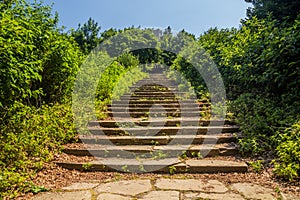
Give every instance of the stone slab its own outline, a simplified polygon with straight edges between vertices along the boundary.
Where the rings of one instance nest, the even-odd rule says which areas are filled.
[[[97,197],[97,200],[130,200],[133,198],[127,197],[125,197],[120,195],[105,193],[101,194]]]
[[[92,198],[92,194],[88,191],[79,191],[75,192],[68,192],[50,193],[42,193],[33,198],[33,200],[91,200]]]
[[[206,182],[200,181],[202,180],[192,179],[159,179],[158,181],[157,179],[155,186],[160,189],[167,190],[189,191],[195,191],[219,193],[224,193],[228,191],[224,184],[216,180],[209,180]]]
[[[196,200],[201,199],[218,200],[245,200],[241,195],[233,193],[217,194],[213,193],[207,194],[209,193],[199,193],[189,192],[184,194],[182,199],[187,200]]]
[[[167,200],[165,199],[170,200],[179,200],[180,196],[180,193],[177,191],[153,191],[149,192],[149,193],[145,195],[141,198],[139,199],[148,200],[161,200],[159,199]]]
[[[128,195],[135,196],[139,194],[144,193],[151,190],[152,188],[152,186],[150,180],[133,180],[129,181],[123,181],[107,183],[99,185],[95,190],[98,193],[111,193],[123,195]]]
[[[282,199],[285,200],[297,200],[298,199],[299,200],[300,198],[300,196],[292,195],[294,194],[289,194],[281,193]]]
[[[75,183],[69,186],[65,187],[62,188],[62,190],[70,191],[71,190],[87,190],[92,189],[99,185],[99,183],[86,183],[82,182],[84,183]]]
[[[235,183],[237,184],[232,184],[231,187],[232,189],[237,191],[243,195],[246,199],[250,199],[265,200],[272,200],[277,199],[271,194],[275,192],[272,189],[263,187],[263,186],[258,185],[250,183]]]
[[[221,172],[219,173],[238,172],[243,172],[243,173],[248,171],[248,167],[246,163],[230,161],[218,160],[188,160],[187,159],[186,164],[189,168],[189,172],[192,173],[214,173]]]

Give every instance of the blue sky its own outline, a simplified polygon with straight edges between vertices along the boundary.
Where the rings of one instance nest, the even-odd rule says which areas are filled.
[[[58,12],[60,17],[60,21],[59,25],[63,25],[67,27],[67,29],[73,28],[77,28],[79,23],[84,24],[90,16],[97,21],[101,27],[101,31],[111,28],[115,28],[120,29],[134,25],[135,26],[158,28],[165,28],[170,25],[174,31],[179,31],[183,29],[198,36],[211,27],[225,28],[232,27],[238,27],[240,23],[240,20],[246,18],[246,8],[252,5],[244,2],[244,0],[43,0],[47,5],[54,3],[53,10]]]

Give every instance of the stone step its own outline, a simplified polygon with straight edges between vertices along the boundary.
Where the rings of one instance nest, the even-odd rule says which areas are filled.
[[[175,107],[171,108],[166,108],[158,106],[148,107],[128,107],[124,106],[126,107],[117,106],[119,107],[113,106],[115,107],[110,107],[109,106],[108,111],[119,112],[134,112],[132,113],[139,112],[148,113],[146,112],[163,113],[168,112],[172,113],[176,112],[176,113],[180,112],[180,113],[200,111],[210,110],[210,108],[200,107],[200,109],[197,105],[197,107],[190,107],[184,108],[186,107],[178,108]]]
[[[143,94],[138,94],[134,93],[130,94],[127,93],[127,94],[122,95],[126,97],[128,96],[133,97],[146,98],[161,97],[161,98],[163,97],[168,98],[168,97],[172,98],[176,98],[176,96],[184,96],[184,94],[181,95],[172,93],[167,94],[169,93],[155,94],[150,94],[152,93],[146,94],[147,93]]]
[[[163,86],[165,84],[178,84],[174,81],[170,81],[165,78],[166,79],[158,79],[152,78],[154,79],[145,79],[138,81],[135,85],[143,84],[152,85],[161,85]]]
[[[207,103],[207,104],[188,103],[184,103],[180,104],[179,103],[167,104],[138,104],[140,103],[136,104],[131,103],[127,104],[122,104],[117,102],[113,102],[113,106],[116,107],[128,107],[132,108],[139,107],[146,108],[153,107],[155,105],[160,106],[166,108],[181,108],[179,107],[186,108],[195,108],[199,107],[202,108],[202,107],[206,108],[210,107],[210,104]],[[109,108],[112,107],[112,104],[110,104],[106,106]]]
[[[137,82],[134,84],[137,85],[142,84],[158,86],[164,86],[164,84],[172,84],[176,85],[177,83],[174,81],[167,80],[166,78],[155,78],[151,79],[151,78],[149,79],[144,79]]]
[[[178,104],[179,102],[180,106],[182,104],[184,104],[182,105],[191,103],[192,104],[197,103],[193,100],[129,100],[131,101],[125,100],[114,100],[113,102],[114,106],[116,104],[127,104],[127,106],[129,102],[130,106],[132,104]]]
[[[171,96],[178,95],[185,95],[188,93],[186,92],[181,92],[165,91],[134,91],[132,95],[138,96],[139,95],[147,95],[151,96],[158,95],[173,95]],[[129,95],[132,93],[127,93],[124,95]]]
[[[145,99],[146,98],[157,98],[174,99],[180,99],[184,98],[189,99],[187,98],[192,99],[193,97],[195,101],[196,99],[195,97],[191,95],[186,93],[187,94],[171,94],[173,93],[168,94],[164,93],[166,94],[133,94],[135,93],[129,94],[127,93],[122,96],[123,97],[127,99],[128,98],[132,99],[133,98]]]
[[[184,100],[187,100],[182,98],[184,98],[185,97],[180,98],[182,97],[170,97],[154,96],[141,97],[137,96],[125,95],[121,97],[120,100],[162,100],[169,101],[167,100],[171,101],[173,100],[177,101],[182,99]]]
[[[163,127],[161,126],[168,127],[173,126],[177,127],[179,124],[181,127],[186,126],[206,126],[210,125],[217,126],[230,125],[234,125],[236,124],[232,121],[228,120],[201,120],[197,118],[183,118],[165,119],[165,118],[150,120],[140,120],[142,119],[133,120],[132,118],[126,119],[127,118],[117,121],[103,121],[105,120],[99,121],[90,121],[88,125],[91,126],[97,126],[114,128],[118,127],[122,127],[147,126],[155,127],[158,126]]]
[[[145,136],[154,135],[158,136],[167,135],[203,135],[207,134],[214,135],[212,134],[231,133],[235,133],[239,131],[239,127],[237,126],[226,126],[222,127],[218,126],[214,127],[199,127],[188,126],[184,127],[148,127],[144,128],[139,127],[135,128],[112,128],[92,127],[88,127],[88,129],[92,134],[97,135],[102,135],[104,134],[110,136],[116,135],[127,136]]]
[[[121,158],[134,158],[138,157],[143,158],[176,158],[181,156],[188,157],[201,157],[203,154],[206,157],[225,156],[229,156],[237,154],[237,147],[232,143],[217,144],[189,145],[163,145],[159,146],[155,145],[126,145],[122,146],[110,145],[86,144],[78,144],[74,144],[70,147],[65,147],[63,152],[69,155],[80,156],[93,156],[103,158],[110,158],[114,157]]]
[[[70,170],[91,171],[114,172],[144,173],[147,172],[174,173],[235,173],[244,173],[248,171],[248,167],[246,163],[242,162],[234,161],[218,160],[218,158],[212,159],[203,159],[197,160],[193,159],[189,159],[181,161],[176,159],[160,159],[156,160],[138,159],[140,160],[132,159],[126,159],[107,158],[103,159],[98,159],[93,161],[89,163],[79,162],[56,162],[56,164],[60,166]]]
[[[142,91],[146,92],[151,91],[157,92],[162,91],[170,91],[174,92],[178,91],[177,87],[175,86],[170,86],[166,87],[166,85],[164,88],[160,87],[162,88],[158,88],[154,86],[140,86],[134,85],[136,86],[131,86],[128,88],[132,91]]]
[[[172,112],[159,112],[161,111],[154,112],[148,113],[150,112],[113,112],[107,111],[105,114],[110,117],[122,118],[126,118],[130,117],[135,118],[147,118],[152,117],[156,118],[169,117],[201,117],[208,112],[205,111],[196,111],[190,112],[186,111],[176,112],[178,111]]]
[[[174,82],[164,82],[160,81],[160,83],[157,81],[142,81],[144,82],[139,82],[134,85],[134,87],[147,88],[151,88],[159,90],[165,88],[177,88],[178,86],[178,84]]]
[[[237,138],[232,134],[222,134],[218,135],[188,135],[166,136],[118,136],[84,135],[80,135],[79,137],[82,143],[87,144],[99,144],[103,145],[112,143],[116,145],[166,145],[171,142],[184,145],[187,144],[203,144],[204,142],[207,144],[216,144],[236,142]]]

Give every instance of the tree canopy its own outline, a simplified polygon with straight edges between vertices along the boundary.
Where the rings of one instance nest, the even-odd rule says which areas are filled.
[[[280,21],[289,20],[287,21],[292,21],[296,19],[298,14],[300,14],[300,1],[296,0],[245,0],[246,2],[251,3],[252,3],[253,7],[248,9],[247,12],[248,17],[251,18],[255,16],[259,19],[261,19],[265,18],[270,14],[272,14],[273,18],[278,20]]]
[[[73,36],[83,52],[86,54],[87,54],[98,45],[100,41],[99,38],[101,28],[96,21],[91,18],[89,18],[88,21],[81,26],[81,24],[79,24],[77,30],[74,31],[74,30],[71,31],[71,35]]]

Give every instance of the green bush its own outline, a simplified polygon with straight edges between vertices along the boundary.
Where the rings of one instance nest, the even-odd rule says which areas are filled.
[[[275,132],[275,127],[271,127],[274,123],[274,119],[276,122],[276,116],[273,116],[273,107],[271,102],[259,97],[256,97],[250,94],[246,94],[241,96],[236,100],[232,102],[229,107],[230,111],[234,113],[238,124],[240,125],[240,129],[243,133],[243,137],[239,141],[241,154],[245,154],[249,153],[258,154],[267,149],[270,150],[270,140],[269,135]]]
[[[223,30],[212,29],[200,36],[199,41],[210,54],[219,68],[224,80],[228,97],[231,101],[229,108],[230,112],[234,113],[237,121],[241,127],[242,137],[239,141],[241,153],[258,155],[269,154],[268,152],[276,152],[278,159],[275,163],[275,173],[289,179],[293,179],[299,175],[299,135],[297,132],[298,128],[294,123],[299,120],[299,99],[300,95],[299,85],[300,75],[299,71],[300,41],[300,15],[296,19],[285,21],[274,20],[271,16],[260,18],[253,16],[249,19],[244,21],[240,29],[221,29]],[[298,13],[290,13],[294,15]]]
[[[298,121],[290,127],[286,129],[282,132],[278,132],[276,136],[273,137],[273,139],[276,143],[277,144],[276,151],[278,158],[275,162],[275,168],[274,172],[278,175],[293,181],[294,178],[298,178],[300,174],[300,121]]]
[[[109,67],[108,66],[102,74],[97,86],[96,97],[96,112],[98,118],[103,118],[107,117],[103,113],[106,109],[106,105],[112,102],[112,100],[116,100],[120,98],[124,94],[130,91],[128,86],[131,86],[138,81],[148,76],[145,72],[142,72],[142,69],[138,67],[138,60],[133,56],[127,53],[127,55],[119,57],[118,61],[114,61]],[[125,67],[119,63],[120,62],[126,65]]]
[[[73,118],[70,105],[61,105],[57,104],[52,106],[43,106],[40,108],[26,106],[20,103],[15,103],[10,109],[5,111],[4,116],[1,120],[0,131],[0,147],[1,151],[0,158],[0,192],[1,196],[12,197],[21,191],[25,191],[31,187],[30,180],[37,170],[41,169],[43,163],[52,159],[53,153],[60,151],[61,145],[75,137],[76,132],[73,126]]]
[[[16,100],[28,105],[39,105],[44,102],[51,103],[58,102],[62,102],[67,99],[70,100],[74,79],[83,58],[78,46],[72,38],[59,32],[57,26],[58,18],[51,16],[51,7],[36,3],[32,5],[22,0],[16,0],[10,7],[4,3],[0,1],[0,67],[1,71],[0,76],[0,107],[8,107]]]
[[[243,136],[239,141],[241,154],[245,154],[249,153],[257,155],[265,151],[269,151],[273,149],[277,146],[272,140],[271,137],[275,135],[277,131],[282,130],[294,123],[297,115],[298,109],[297,111],[298,106],[297,103],[288,105],[284,103],[281,99],[272,99],[274,100],[267,99],[262,96],[250,94],[244,94],[237,99],[231,102],[229,106],[230,112],[235,113],[235,117],[239,125],[242,132]]]

